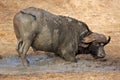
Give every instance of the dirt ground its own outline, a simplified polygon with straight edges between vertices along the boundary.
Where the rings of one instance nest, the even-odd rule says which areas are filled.
[[[113,72],[107,72],[103,73],[99,72],[91,72],[93,73],[89,72],[84,72],[86,73],[46,73],[38,74],[26,75],[0,75],[1,76],[0,79],[1,80],[119,80],[119,73]]]
[[[0,80],[17,80],[15,79],[22,80],[80,80],[78,79],[85,80],[119,80],[120,78],[120,37],[120,0],[0,0],[0,72]],[[106,55],[107,53],[105,60],[99,61],[100,60],[97,61],[91,58],[91,56],[87,55],[80,55],[80,59],[78,65],[79,63],[81,64],[85,62],[87,65],[81,69],[80,65],[79,64],[77,68],[75,62],[65,65],[66,66],[70,66],[70,64],[74,67],[73,68],[69,70],[63,71],[65,72],[57,71],[53,71],[53,69],[48,69],[49,71],[42,72],[29,74],[10,74],[10,73],[14,72],[14,66],[8,67],[4,67],[4,65],[12,64],[12,62],[11,61],[16,59],[18,60],[14,65],[19,62],[19,59],[16,58],[17,56],[17,53],[15,49],[16,43],[17,42],[14,34],[13,25],[13,18],[16,13],[20,10],[24,8],[30,7],[31,6],[44,9],[53,13],[56,14],[67,16],[69,16],[85,22],[87,23],[89,27],[92,31],[102,33],[112,38],[110,44],[109,44],[105,47]],[[11,72],[7,73],[6,72],[2,72],[1,70],[5,70],[10,69]],[[18,64],[15,69],[17,70],[21,69],[20,64]],[[2,61],[6,61],[6,64],[2,63]],[[31,49],[30,52],[33,57],[32,51]],[[14,58],[11,57],[12,55],[15,56]],[[8,59],[10,59],[10,64],[8,60]],[[64,61],[58,61],[62,63]],[[60,64],[60,67],[64,65]],[[94,65],[94,67],[90,67]],[[7,61],[6,59],[7,56]],[[54,63],[49,63],[52,64]],[[35,65],[37,64],[32,64]]]

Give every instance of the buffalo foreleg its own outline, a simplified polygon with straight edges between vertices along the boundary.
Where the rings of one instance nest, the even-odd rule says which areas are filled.
[[[78,61],[76,60],[74,52],[73,53],[68,50],[68,51],[64,48],[58,50],[58,55],[60,56],[67,61],[76,62]]]

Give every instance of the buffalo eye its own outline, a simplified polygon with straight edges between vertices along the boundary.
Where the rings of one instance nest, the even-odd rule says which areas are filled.
[[[96,43],[96,46],[99,47],[99,43]]]

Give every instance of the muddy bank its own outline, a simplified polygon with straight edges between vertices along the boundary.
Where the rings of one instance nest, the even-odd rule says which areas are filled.
[[[94,72],[120,72],[120,65],[119,61],[117,61],[109,59],[102,59],[96,60],[91,57],[89,56],[91,55],[79,54],[81,55],[77,56],[78,62],[76,63],[69,62],[65,61],[57,56],[56,56],[52,53],[46,54],[46,53],[44,54],[36,54],[28,55],[28,57],[27,57],[30,62],[30,69],[26,70],[23,66],[21,60],[18,56],[19,55],[11,55],[3,56],[0,60],[0,74],[30,74],[37,73],[54,72],[89,72],[87,71]]]

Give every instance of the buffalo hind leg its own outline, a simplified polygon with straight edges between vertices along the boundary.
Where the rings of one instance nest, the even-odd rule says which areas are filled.
[[[16,47],[16,52],[17,50],[19,56],[20,58],[20,53],[19,52],[20,48],[22,45],[23,42],[20,38],[20,41],[19,39]]]
[[[25,67],[28,67],[29,66],[29,62],[26,57],[27,55],[27,53],[31,45],[31,41],[27,39],[25,40],[24,40],[19,43],[18,44],[18,50],[17,50],[21,58],[22,62]]]

